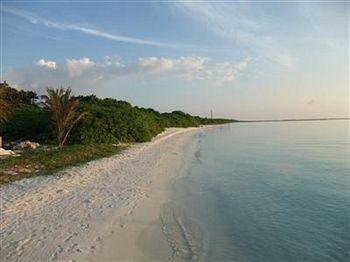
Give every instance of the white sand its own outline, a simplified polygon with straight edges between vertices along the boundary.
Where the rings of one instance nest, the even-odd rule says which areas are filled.
[[[170,181],[182,170],[184,163],[183,150],[194,133],[200,129],[191,128],[187,129],[171,128],[156,137],[152,142],[134,145],[120,154],[109,158],[93,161],[82,166],[72,168],[53,176],[43,176],[21,180],[1,187],[1,215],[0,219],[1,231],[1,261],[46,261],[50,260],[101,261],[131,260],[142,259],[158,259],[163,260],[170,256],[171,250],[162,232],[158,221],[160,205],[167,200],[167,188]]]

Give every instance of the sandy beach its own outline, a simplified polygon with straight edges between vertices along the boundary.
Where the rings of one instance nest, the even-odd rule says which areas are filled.
[[[185,167],[184,150],[196,133],[201,132],[200,128],[171,128],[154,138],[151,142],[133,145],[119,154],[111,157],[93,161],[81,166],[68,169],[52,176],[40,176],[11,183],[1,188],[1,261],[83,261],[150,260],[165,260],[174,256],[174,252],[163,233],[159,215],[161,204],[167,201],[170,183]]]

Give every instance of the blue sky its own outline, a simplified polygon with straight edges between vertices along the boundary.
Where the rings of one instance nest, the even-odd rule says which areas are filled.
[[[152,107],[161,111],[181,110],[206,117],[212,108],[216,116],[244,119],[311,117],[347,117],[348,106],[347,74],[349,6],[346,2],[278,2],[269,1],[259,2],[157,1],[148,2],[142,1],[72,2],[46,1],[2,1],[2,74],[4,79],[17,88],[29,89],[42,93],[47,86],[69,85],[77,94],[96,94],[101,97],[112,97],[129,101],[139,106]]]

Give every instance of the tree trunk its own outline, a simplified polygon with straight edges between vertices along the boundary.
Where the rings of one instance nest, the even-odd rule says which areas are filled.
[[[2,148],[2,136],[0,136],[0,148]]]
[[[62,149],[64,146],[70,133],[75,125],[87,114],[84,112],[85,113],[81,113],[76,120],[72,123],[71,124],[67,131],[62,132],[62,136],[59,136],[59,146],[58,144],[59,149]]]

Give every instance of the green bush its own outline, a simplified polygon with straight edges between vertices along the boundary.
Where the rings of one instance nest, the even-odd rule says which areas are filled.
[[[8,116],[7,121],[0,126],[0,133],[4,135],[4,140],[21,140],[25,139],[37,141],[42,142],[47,142],[53,139],[52,132],[52,125],[51,121],[50,112],[35,105],[31,104],[17,104],[12,107]]]
[[[152,109],[134,107],[130,104],[124,101],[120,101],[110,98],[100,99],[95,96],[80,96],[80,110],[88,113],[87,117],[80,122],[73,132],[71,143],[89,144],[94,143],[135,142],[141,142],[150,141],[152,137],[158,134],[168,127],[195,127],[208,122],[215,123],[215,119],[212,120],[195,117],[180,111],[174,111],[170,113],[160,113]],[[218,120],[219,123],[227,122],[230,120]]]
[[[88,116],[81,122],[73,132],[73,142],[86,144],[93,143],[122,142],[141,142],[148,141],[155,135],[163,130],[151,112],[131,106],[129,103],[112,99],[99,99],[94,96],[90,96],[88,97],[79,97],[81,102],[81,106],[80,110],[88,112]]]

